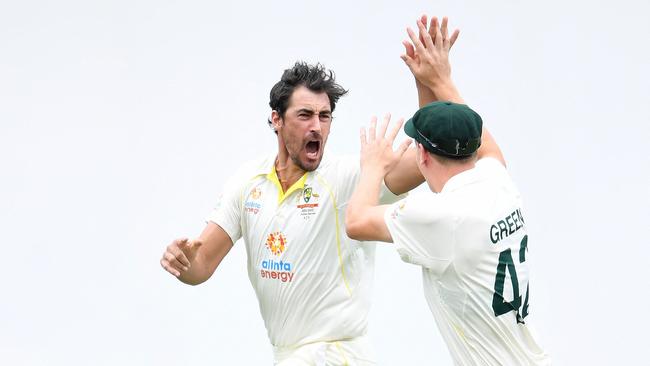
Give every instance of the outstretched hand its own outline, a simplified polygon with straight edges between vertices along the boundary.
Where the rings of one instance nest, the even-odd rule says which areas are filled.
[[[448,37],[448,18],[444,16],[441,24],[439,22],[437,17],[432,17],[430,21],[429,26],[427,32],[434,42],[434,44],[439,29],[443,39]],[[415,49],[412,43],[406,40],[401,41],[405,48],[406,55],[412,58],[416,58]],[[456,29],[449,38],[450,46],[449,48],[453,47],[459,35],[460,30]],[[419,20],[425,26],[426,30],[427,20],[427,16],[423,14]],[[420,32],[420,36],[419,38],[421,43],[425,44],[424,34]]]
[[[411,41],[402,41],[406,51],[401,57],[419,82],[431,88],[441,83],[450,81],[451,77],[451,69],[448,58],[450,49],[458,38],[459,31],[455,30],[450,37],[448,31],[448,18],[444,17],[440,26],[437,17],[432,17],[428,31],[426,25],[427,18],[423,15],[417,22],[419,34],[416,34],[411,28],[407,28],[407,32]]]
[[[407,140],[400,144],[396,150],[393,150],[393,143],[404,121],[403,119],[399,119],[386,136],[391,117],[388,113],[384,118],[382,123],[377,130],[377,117],[373,116],[370,123],[367,133],[365,127],[360,130],[361,152],[361,166],[362,172],[366,172],[370,170],[379,174],[383,177],[385,174],[394,168],[413,140]]]

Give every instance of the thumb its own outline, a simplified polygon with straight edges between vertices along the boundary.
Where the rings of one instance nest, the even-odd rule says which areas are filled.
[[[188,239],[184,237],[182,238],[175,239],[173,243],[180,247],[184,245],[188,240]]]
[[[398,149],[398,152],[401,157],[407,150],[413,141],[412,139],[409,139],[401,143]]]
[[[179,248],[187,255],[191,253],[194,253],[202,244],[202,242],[198,239],[186,239],[178,243]]]
[[[199,249],[203,244],[203,242],[199,239],[194,239],[188,242],[188,249],[191,251],[195,251]]]
[[[415,60],[412,58],[407,54],[404,54],[400,56],[400,57],[409,68],[409,69],[413,70]]]

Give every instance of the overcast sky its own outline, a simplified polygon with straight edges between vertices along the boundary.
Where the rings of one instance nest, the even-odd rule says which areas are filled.
[[[351,92],[338,103],[328,145],[329,152],[358,152],[358,130],[374,114],[409,118],[418,106],[413,79],[400,59],[405,30],[420,14],[447,15],[462,34],[452,52],[453,77],[466,101],[480,113],[505,154],[510,172],[524,196],[532,268],[530,309],[541,341],[558,365],[648,364],[647,346],[650,239],[650,126],[650,5],[645,1],[325,1],[0,1],[0,254],[0,363],[8,365],[194,365],[271,364],[272,352],[246,272],[245,249],[238,242],[209,282],[197,287],[183,285],[161,269],[158,261],[166,245],[175,237],[198,235],[227,177],[244,161],[276,149],[276,139],[267,126],[269,89],[296,59],[322,63],[335,71],[339,82]],[[402,262],[389,244],[377,248],[376,282],[369,330],[382,365],[444,365],[452,363],[424,299],[419,268]]]

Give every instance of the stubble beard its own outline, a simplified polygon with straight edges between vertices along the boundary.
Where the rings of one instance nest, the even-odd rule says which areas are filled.
[[[301,170],[308,172],[310,172],[316,170],[320,164],[320,163],[322,159],[322,155],[313,165],[313,167],[306,167],[300,159],[298,155],[299,154],[291,154],[290,157],[294,164],[298,166]]]
[[[321,155],[318,160],[308,166],[300,160],[300,154],[304,148],[304,144],[300,140],[300,144],[286,144],[286,147],[289,153],[289,156],[293,163],[297,166],[302,170],[306,172],[311,172],[317,169],[319,166],[323,156],[321,151]],[[324,141],[321,140],[321,144],[320,148],[324,149]],[[290,146],[293,147],[292,145],[295,145],[296,149],[290,149]],[[290,150],[294,150],[293,154]],[[286,142],[290,139],[285,139]]]

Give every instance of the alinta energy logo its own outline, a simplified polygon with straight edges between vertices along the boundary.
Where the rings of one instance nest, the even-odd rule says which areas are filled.
[[[280,232],[270,233],[267,238],[266,243],[267,248],[276,256],[278,256],[283,253],[286,247],[286,237]]]
[[[262,205],[260,201],[262,194],[261,190],[256,187],[249,193],[249,197],[244,206],[245,211],[252,214],[256,215],[262,207]]]
[[[282,282],[292,282],[295,273],[292,270],[292,265],[290,262],[273,259],[263,259],[261,265],[261,277],[264,278],[274,280],[278,280]],[[287,246],[287,241],[286,236],[280,231],[268,234],[265,245],[274,257],[280,256],[285,250]]]

